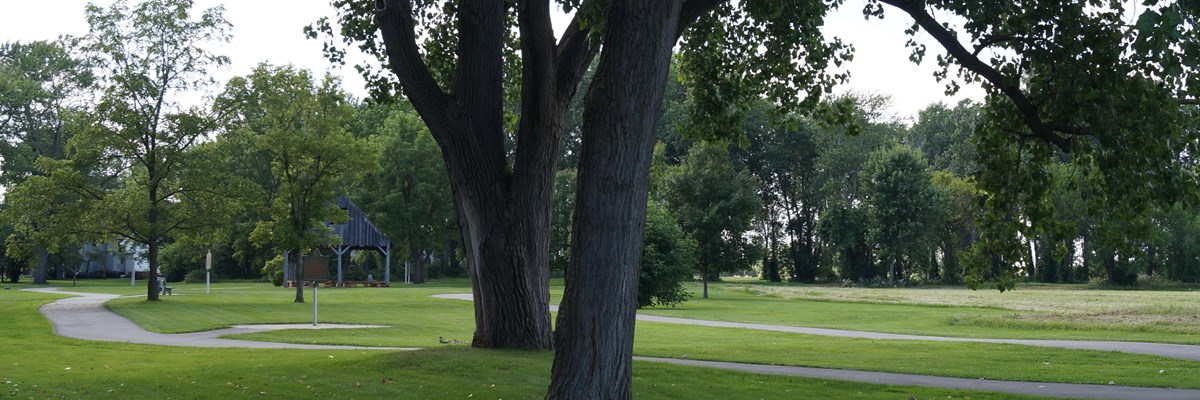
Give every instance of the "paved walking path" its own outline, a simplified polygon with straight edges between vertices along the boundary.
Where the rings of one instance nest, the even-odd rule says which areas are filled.
[[[59,300],[43,305],[39,309],[52,323],[57,334],[75,339],[175,346],[198,347],[228,347],[274,349],[280,348],[299,349],[370,350],[416,350],[408,348],[297,344],[228,339],[219,338],[224,335],[259,332],[283,329],[319,329],[380,327],[376,326],[358,325],[305,324],[289,325],[247,325],[211,331],[175,334],[166,334],[150,332],[103,306],[104,302],[119,297],[119,295],[60,291],[56,288],[29,289],[29,291],[62,293],[78,296]]]
[[[1062,340],[1002,339],[951,337],[899,334],[833,329],[761,324],[716,321],[637,314],[637,320],[642,321],[715,327],[748,329],[828,336],[884,340],[918,340],[931,341],[997,343],[1088,350],[1111,351],[1162,356],[1196,361],[1200,361],[1200,346],[1189,345],[1137,342]],[[472,300],[471,294],[446,294],[433,297],[466,300]],[[557,311],[557,306],[551,305],[551,311]]]

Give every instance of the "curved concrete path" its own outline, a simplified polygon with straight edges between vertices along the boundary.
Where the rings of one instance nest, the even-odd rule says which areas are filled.
[[[636,319],[641,321],[727,328],[737,328],[838,337],[884,340],[910,340],[993,343],[1089,350],[1110,351],[1161,356],[1196,361],[1200,361],[1200,346],[1141,342],[1057,340],[1007,339],[949,337],[899,334],[833,329],[761,324],[730,322],[659,316],[638,314]],[[471,294],[433,295],[438,298],[472,300]],[[551,311],[557,311],[557,306],[551,305]]]
[[[77,339],[172,346],[199,347],[226,347],[276,349],[377,350],[416,350],[408,348],[297,344],[219,338],[224,335],[259,332],[283,329],[314,329],[379,327],[380,326],[319,324],[315,326],[305,324],[289,325],[247,325],[217,330],[191,333],[167,334],[150,332],[103,306],[104,302],[119,297],[119,295],[60,291],[56,288],[28,289],[30,291],[58,293],[78,296],[54,301],[38,308],[53,324],[56,334]]]

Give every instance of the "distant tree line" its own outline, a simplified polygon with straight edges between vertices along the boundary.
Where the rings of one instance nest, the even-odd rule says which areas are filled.
[[[94,254],[82,251],[96,244],[113,244],[105,250],[121,257],[137,257],[148,262],[151,275],[179,281],[204,268],[205,253],[212,251],[216,276],[234,279],[277,278],[281,268],[295,268],[300,256],[338,242],[325,224],[343,220],[346,214],[332,203],[339,194],[354,199],[393,242],[393,266],[411,265],[415,280],[464,274],[445,169],[427,130],[407,104],[384,105],[348,98],[335,78],[287,66],[261,64],[249,74],[219,84],[207,76],[210,68],[230,62],[205,45],[227,41],[229,25],[220,7],[194,13],[188,0],[152,0],[133,4],[120,0],[109,7],[89,6],[85,12],[92,27],[88,36],[0,44],[0,180],[6,191],[0,206],[0,268],[5,281],[15,282],[28,273],[38,285],[49,279],[73,277]],[[361,252],[346,273],[353,279],[382,275],[384,261],[379,254]],[[216,94],[205,104],[182,104],[183,95]],[[147,280],[149,299],[157,299],[156,281]],[[294,265],[281,265],[284,252]]]
[[[647,235],[642,275],[653,274],[659,283],[641,282],[647,293],[640,305],[673,304],[686,299],[681,283],[662,284],[662,279],[713,281],[730,272],[753,272],[764,280],[873,286],[964,283],[967,263],[982,263],[985,276],[1001,266],[976,246],[982,234],[983,194],[975,179],[980,170],[976,132],[982,119],[983,105],[966,99],[955,104],[934,103],[921,110],[912,122],[889,114],[889,98],[871,95],[849,96],[843,100],[854,103],[854,121],[835,125],[815,119],[787,119],[763,102],[751,107],[737,142],[704,142],[691,137],[684,104],[687,88],[671,78],[667,91],[652,171]],[[1018,259],[1005,260],[1016,264],[1023,282],[1132,284],[1142,281],[1195,283],[1200,279],[1200,210],[1186,205],[1155,206],[1146,220],[1113,219],[1087,205],[1089,171],[1074,167],[1065,159],[1050,165],[1044,190],[1049,193],[1056,220],[1045,234],[1017,239],[1025,248]],[[561,271],[569,264],[570,217],[573,198],[573,129],[570,125],[555,194],[551,244],[551,268]],[[663,248],[677,249],[670,260],[658,256]],[[1013,215],[1012,219],[1028,221],[1029,216]],[[1182,164],[1195,156],[1180,154]],[[658,292],[664,300],[653,300]]]

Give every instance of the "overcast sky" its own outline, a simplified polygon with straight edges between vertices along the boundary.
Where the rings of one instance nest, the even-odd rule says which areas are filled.
[[[935,66],[934,57],[941,48],[927,37],[918,37],[927,43],[929,50],[925,64],[918,67],[909,61],[903,32],[913,21],[896,9],[887,9],[887,19],[866,21],[861,14],[863,0],[848,0],[827,22],[826,32],[828,36],[838,36],[856,47],[854,60],[848,67],[852,75],[850,83],[839,88],[837,92],[856,91],[892,95],[893,101],[892,112],[901,117],[909,117],[928,104],[938,101],[954,102],[963,97],[982,99],[982,90],[976,87],[965,88],[956,99],[945,99],[942,86],[931,77]],[[352,68],[334,69],[322,56],[320,43],[303,37],[301,28],[320,17],[334,13],[328,0],[244,0],[240,1],[196,0],[196,11],[222,4],[226,7],[226,17],[233,25],[233,41],[219,50],[232,59],[232,66],[212,73],[218,82],[223,82],[234,76],[247,74],[257,64],[264,61],[276,64],[290,64],[320,72],[328,71],[343,78],[344,88],[355,95],[365,95],[362,82]],[[0,42],[52,39],[60,35],[85,35],[88,29],[84,15],[85,0],[44,0],[34,1],[0,0]],[[565,16],[556,19],[556,29],[565,27],[567,20]],[[112,1],[96,0],[96,4],[107,5]]]

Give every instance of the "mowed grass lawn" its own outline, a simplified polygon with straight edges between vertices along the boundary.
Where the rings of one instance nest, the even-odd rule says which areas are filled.
[[[36,309],[40,305],[64,296],[15,291],[0,291],[0,333],[6,345],[0,357],[0,394],[10,398],[66,398],[73,399],[148,398],[194,399],[227,398],[425,399],[456,398],[541,399],[549,379],[551,353],[477,350],[462,346],[447,346],[418,351],[272,350],[186,348],[73,340],[55,336],[49,323]],[[636,397],[655,399],[734,398],[941,399],[1031,399],[1035,397],[982,392],[868,384],[743,373],[635,361],[633,388]],[[160,303],[133,302],[121,308],[160,307],[153,310],[173,312],[179,320],[190,320],[193,306],[206,302],[188,302],[183,299],[202,296],[203,287],[182,285],[180,294]],[[229,291],[261,292],[265,299],[275,300],[277,288],[221,284],[207,298],[219,304]],[[404,290],[391,289],[374,291],[362,297],[391,297]],[[92,286],[78,289],[93,291],[120,290],[114,287]],[[404,307],[406,302],[391,302],[391,307]],[[277,312],[266,307],[258,314]],[[422,332],[422,338],[436,333]]]
[[[1200,362],[1131,354],[992,344],[850,339],[739,329],[728,329],[639,322],[634,351],[639,355],[769,364],[840,368],[987,379],[1200,388]],[[319,289],[320,322],[388,325],[388,328],[320,331],[296,330],[237,335],[243,339],[304,343],[443,348],[456,346],[439,343],[439,338],[468,344],[473,326],[472,306],[468,301],[431,298],[432,294],[469,292],[465,281],[389,288]],[[696,318],[799,325],[817,325],[874,330],[944,334],[938,326],[954,326],[946,322],[966,313],[1012,313],[994,308],[964,308],[941,305],[880,304],[793,300],[749,293],[742,287],[714,288],[711,300],[694,299],[674,309],[648,309],[644,313],[667,314]],[[233,284],[218,286],[211,295],[203,295],[203,285],[175,284],[178,295],[153,304],[138,298],[123,298],[110,302],[109,307],[150,329],[162,332],[183,332],[213,329],[248,323],[305,323],[311,321],[311,303],[293,304],[294,291],[260,284]]]
[[[644,314],[726,321],[958,337],[1135,341],[1187,344],[1200,344],[1200,291],[1143,291],[1093,290],[1056,286],[1024,286],[1002,293],[993,289],[970,290],[961,288],[877,289],[848,288],[802,285],[790,286],[738,283],[710,285],[710,299],[693,299],[674,308],[655,308],[640,310]]]

